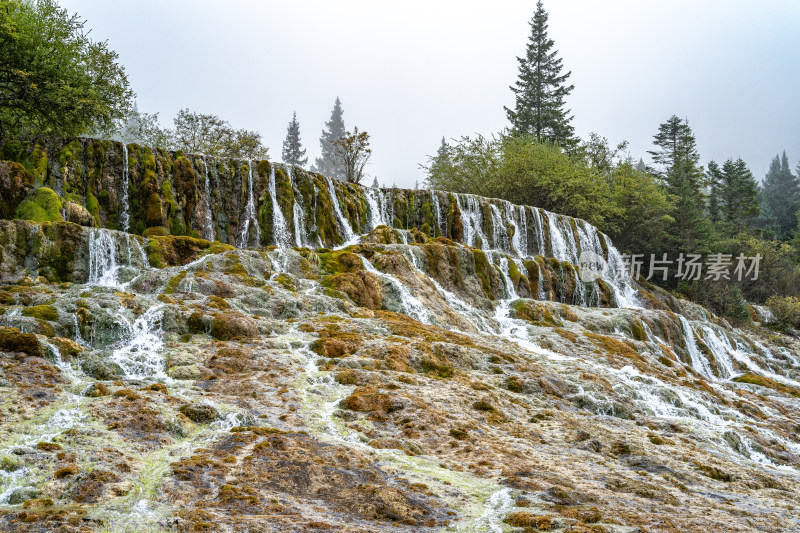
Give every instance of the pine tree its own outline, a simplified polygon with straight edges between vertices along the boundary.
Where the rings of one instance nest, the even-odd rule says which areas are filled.
[[[282,158],[285,163],[295,166],[303,167],[307,164],[308,158],[306,155],[306,150],[302,147],[299,124],[296,118],[296,112],[294,112],[292,120],[289,124],[287,131],[287,135],[283,143]]]
[[[566,85],[571,72],[562,73],[562,59],[557,57],[558,51],[553,49],[554,41],[548,37],[548,15],[540,0],[537,3],[537,8],[530,23],[531,33],[524,57],[518,57],[519,67],[519,76],[514,86],[510,87],[515,96],[515,106],[513,110],[505,108],[513,133],[531,135],[538,141],[550,141],[569,147],[575,145],[574,130],[571,121],[570,110],[566,109],[564,99],[574,90],[574,85]]]
[[[317,158],[312,168],[315,171],[336,179],[345,180],[346,178],[344,169],[336,155],[333,142],[345,136],[346,132],[340,99],[337,96],[330,120],[326,122],[319,141],[321,149],[321,157]]]
[[[797,226],[797,214],[800,209],[800,178],[793,175],[789,167],[788,159],[785,152],[780,156],[776,155],[771,164],[763,183],[762,198],[762,207],[768,227],[773,231],[779,240],[788,240]],[[800,167],[797,172],[800,176]]]
[[[709,183],[709,192],[708,209],[711,220],[719,226],[724,232],[732,235],[738,233],[758,215],[760,211],[758,200],[759,188],[752,174],[743,160],[740,158],[735,161],[729,158],[721,168],[716,162],[711,161],[708,166],[707,176]]]
[[[709,226],[705,211],[704,172],[699,163],[700,157],[696,147],[696,139],[687,122],[674,115],[659,127],[659,131],[653,139],[658,150],[648,152],[661,169],[653,172],[661,179],[666,191],[676,199],[675,220],[670,229],[674,251],[690,253],[703,253],[708,238]]]
[[[380,188],[380,185],[378,181],[377,177],[374,177],[372,185],[372,188]]]

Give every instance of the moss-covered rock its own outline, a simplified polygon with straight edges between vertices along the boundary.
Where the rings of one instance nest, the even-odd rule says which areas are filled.
[[[22,333],[16,328],[0,327],[0,350],[8,352],[22,352],[32,356],[40,357],[44,357],[44,351],[36,336],[30,333]]]
[[[25,308],[22,312],[23,316],[31,317],[43,320],[52,321],[57,321],[59,317],[58,312],[55,307],[48,305],[38,305]]]
[[[82,226],[92,227],[96,225],[96,220],[86,208],[72,201],[66,201],[63,205],[65,216],[65,220]]]
[[[30,192],[22,202],[18,205],[15,213],[15,217],[20,219],[33,221],[39,223],[49,221],[58,221],[63,220],[61,212],[63,206],[59,197],[53,190],[45,187],[41,187]]]
[[[250,319],[240,314],[220,314],[215,317],[212,323],[210,332],[212,336],[220,340],[229,340],[240,337],[249,338],[258,336],[259,332],[257,324]]]
[[[19,163],[12,161],[0,161],[0,218],[5,219],[10,219],[16,216],[17,208],[23,201],[34,186],[34,176],[29,172]]]

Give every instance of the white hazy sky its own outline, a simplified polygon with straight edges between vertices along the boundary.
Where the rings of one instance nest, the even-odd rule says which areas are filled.
[[[274,160],[280,160],[281,144],[293,111],[297,111],[303,141],[312,159],[319,154],[318,138],[337,95],[342,99],[346,126],[366,130],[372,135],[373,157],[366,170],[386,185],[411,186],[424,176],[418,165],[437,149],[440,139],[497,132],[508,125],[503,107],[514,103],[509,87],[517,76],[516,56],[523,54],[536,1],[410,0],[395,2],[368,0],[223,0],[61,0],[60,4],[88,20],[94,39],[107,39],[125,65],[142,111],[158,113],[167,124],[181,107],[222,116],[235,127],[260,130]],[[672,114],[690,119],[704,162],[742,156],[760,180],[777,151],[787,150],[793,168],[800,159],[800,0],[546,0],[552,37],[576,88],[568,100],[578,135],[598,132],[614,143],[628,139],[632,156],[645,156],[659,124]]]

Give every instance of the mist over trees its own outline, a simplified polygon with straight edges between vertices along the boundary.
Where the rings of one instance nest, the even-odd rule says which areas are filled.
[[[342,180],[346,180],[346,172],[341,160],[337,157],[334,142],[346,135],[346,130],[343,118],[343,111],[340,99],[337,96],[330,118],[326,123],[319,140],[321,152],[321,156],[316,158],[311,170],[318,172],[335,179]]]

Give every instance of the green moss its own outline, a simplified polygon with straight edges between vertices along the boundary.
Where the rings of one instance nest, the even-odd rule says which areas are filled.
[[[58,312],[55,307],[48,305],[37,305],[35,306],[27,307],[22,311],[22,315],[28,317],[32,317],[43,320],[52,321],[57,321],[59,317]]]
[[[274,280],[286,289],[292,292],[296,292],[297,290],[295,285],[292,279],[289,275],[283,273],[278,275]]]
[[[794,397],[800,397],[800,390],[780,383],[770,378],[755,374],[747,373],[732,379],[734,382],[751,384],[775,390]]]
[[[479,249],[472,249],[476,275],[477,274],[481,282],[481,286],[485,295],[491,300],[495,299],[494,291],[490,278],[493,267],[489,262],[484,252]]]
[[[164,294],[173,294],[176,292],[177,288],[181,281],[186,277],[187,273],[186,271],[181,271],[180,273],[170,279],[166,285],[164,290]]]
[[[16,328],[0,327],[0,350],[10,352],[24,352],[31,356],[44,357],[44,352],[36,336],[31,333],[22,333]]]
[[[31,192],[24,201],[20,203],[16,211],[16,218],[33,221],[39,223],[47,221],[60,221],[64,219],[61,214],[62,206],[59,196],[51,189],[42,187]]]

